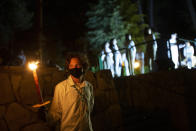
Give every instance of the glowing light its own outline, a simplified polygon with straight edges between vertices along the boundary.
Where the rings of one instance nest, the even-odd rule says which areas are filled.
[[[135,60],[134,67],[135,69],[140,67],[140,62],[136,61]]]
[[[125,63],[123,61],[122,64],[123,68],[125,65]]]
[[[28,64],[30,69],[32,70],[36,70],[38,66],[37,66],[39,62],[32,62]]]

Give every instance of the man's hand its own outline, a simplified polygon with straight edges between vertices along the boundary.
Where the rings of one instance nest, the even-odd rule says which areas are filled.
[[[45,106],[43,106],[39,108],[38,111],[38,115],[40,119],[46,122],[46,115],[47,111]]]
[[[46,104],[47,106],[50,102],[51,101],[47,101],[41,104],[37,104],[32,106],[33,108],[37,108],[38,110],[38,114],[41,120],[46,121],[46,117],[47,111]]]

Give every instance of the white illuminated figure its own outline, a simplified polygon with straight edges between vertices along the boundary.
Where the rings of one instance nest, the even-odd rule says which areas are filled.
[[[20,53],[18,56],[19,60],[20,58],[22,62],[21,65],[25,65],[26,63],[26,56],[24,55],[24,51],[22,49]]]
[[[156,60],[157,46],[156,36],[155,35],[149,27],[148,32],[148,33],[151,37],[152,35],[153,44],[152,45],[148,45],[150,49],[150,52],[148,52],[148,56],[150,57],[148,63],[149,61],[149,66],[151,71],[152,71],[152,67],[153,61],[155,61]]]
[[[123,53],[122,56],[122,61],[124,65],[126,74],[126,76],[129,76],[130,75],[128,61],[126,55],[126,53]]]
[[[131,34],[130,36],[129,34],[128,39],[130,42],[128,46],[129,51],[130,49],[131,63],[131,72],[133,76],[134,74],[134,66],[136,54],[136,49],[135,44],[131,37]]]
[[[103,69],[107,69],[106,56],[104,50],[102,50],[101,53],[101,60],[103,65]]]
[[[109,42],[106,42],[105,46],[106,58],[106,69],[112,70],[111,71],[113,78],[114,76],[114,63],[112,50],[108,47],[110,46]]]
[[[155,34],[153,33],[152,35],[154,43],[153,44],[153,60],[155,61],[156,60],[157,48],[157,43]]]
[[[144,74],[145,73],[144,64],[144,52],[141,52],[141,74]]]
[[[167,41],[167,52],[168,58],[171,58],[170,52],[170,48],[169,41]]]
[[[171,39],[169,39],[169,41],[171,46],[170,50],[171,48],[171,56],[172,60],[175,65],[175,69],[178,68],[179,63],[178,58],[179,56],[177,42],[177,33],[173,33],[175,34],[171,34]]]
[[[119,77],[121,76],[122,64],[122,59],[121,54],[117,45],[117,41],[118,40],[114,39],[112,41],[112,47],[114,50],[114,57],[115,63],[114,61],[115,65],[115,75]]]
[[[186,46],[184,48],[183,53],[186,59],[187,66],[190,70],[193,66],[193,63],[194,49],[192,45],[191,46],[190,42],[186,42]]]

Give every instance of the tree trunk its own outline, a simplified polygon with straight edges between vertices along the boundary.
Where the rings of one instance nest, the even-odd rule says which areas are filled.
[[[140,15],[144,14],[143,13],[142,9],[141,2],[140,0],[137,0],[138,10]],[[142,24],[144,24],[144,20],[142,16]]]
[[[187,3],[189,11],[190,14],[192,19],[194,29],[196,32],[196,15],[195,10],[193,6],[192,0],[187,0]]]
[[[154,27],[154,6],[153,2],[155,2],[153,0],[149,0],[149,21],[150,27]]]

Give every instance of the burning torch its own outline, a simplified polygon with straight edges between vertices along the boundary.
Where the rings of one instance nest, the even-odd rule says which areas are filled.
[[[38,78],[36,70],[38,66],[38,63],[40,62],[32,62],[30,63],[29,64],[29,68],[32,70],[33,74],[34,82],[35,80],[36,89],[39,99],[40,103],[43,103],[43,100],[40,87],[39,84]]]
[[[38,62],[39,64],[38,60],[37,62],[30,62],[29,64],[29,68],[32,70],[33,74],[34,82],[35,80],[36,89],[39,99],[40,104],[35,105],[32,107],[40,107],[46,105],[50,103],[50,101],[47,101],[44,103],[41,91],[39,84],[38,78],[36,70],[38,66]]]

